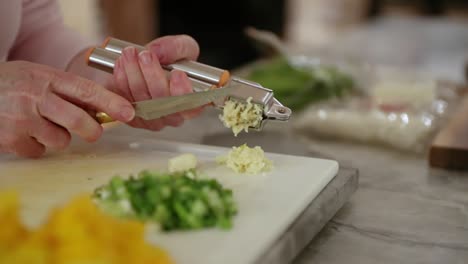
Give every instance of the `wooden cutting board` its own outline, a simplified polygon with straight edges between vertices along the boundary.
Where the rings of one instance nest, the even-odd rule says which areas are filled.
[[[444,128],[441,129],[434,139],[429,152],[429,157],[428,157],[430,166],[445,169],[468,170],[468,96],[465,96],[454,114]]]
[[[150,234],[150,241],[167,249],[179,264],[190,263],[194,264],[199,263],[207,264],[214,263],[255,263],[284,232],[335,176],[339,168],[336,161],[306,157],[267,153],[268,158],[273,159],[274,169],[270,173],[250,176],[237,174],[215,163],[215,156],[227,154],[228,148],[150,140],[131,141],[117,136],[108,135],[97,143],[93,144],[73,142],[72,147],[63,153],[52,153],[40,160],[26,160],[4,155],[0,157],[0,185],[2,189],[13,188],[20,191],[24,207],[23,218],[28,225],[35,226],[41,223],[51,208],[60,205],[75,195],[85,192],[90,193],[98,186],[105,183],[113,176],[117,174],[124,176],[146,169],[154,170],[165,169],[168,159],[181,153],[193,153],[200,159],[200,170],[217,179],[226,187],[232,188],[239,207],[239,212],[234,221],[234,228],[228,232],[215,229],[193,232],[162,234]]]

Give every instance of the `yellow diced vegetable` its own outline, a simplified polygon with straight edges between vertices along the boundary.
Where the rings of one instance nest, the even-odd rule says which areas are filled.
[[[99,210],[88,195],[79,196],[60,208],[54,209],[45,223],[37,230],[28,230],[22,225],[18,215],[18,202],[17,195],[13,193],[0,193],[0,264],[14,263],[23,264],[102,264],[153,263],[160,264],[173,263],[169,255],[161,249],[146,242],[143,224],[135,221],[117,219],[105,214]]]

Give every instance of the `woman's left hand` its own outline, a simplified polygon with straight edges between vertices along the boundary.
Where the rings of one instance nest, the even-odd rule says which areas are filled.
[[[123,50],[122,55],[116,62],[113,75],[113,84],[108,88],[131,101],[140,101],[160,97],[181,95],[193,92],[191,84],[186,74],[183,72],[175,70],[171,72],[169,77],[160,65],[170,64],[182,59],[196,60],[199,55],[199,47],[196,41],[188,35],[176,35],[174,36],[167,36],[159,38],[149,43],[146,50],[139,53],[134,47],[128,47]],[[202,111],[202,107],[195,109],[186,111],[158,119],[152,120],[144,120],[140,118],[136,118],[128,124],[135,127],[158,131],[167,126],[180,126],[186,120],[198,116]]]

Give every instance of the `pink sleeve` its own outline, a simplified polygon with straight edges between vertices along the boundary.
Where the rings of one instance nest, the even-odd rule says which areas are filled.
[[[9,60],[24,60],[44,64],[64,70],[71,59],[82,50],[91,45],[91,41],[86,39],[77,32],[68,27],[64,24],[59,5],[56,0],[23,0],[22,19],[20,30],[12,50],[10,52]]]

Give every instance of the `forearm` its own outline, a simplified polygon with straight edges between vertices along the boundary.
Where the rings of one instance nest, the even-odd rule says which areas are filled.
[[[65,70],[67,66],[73,59],[76,54],[82,52],[87,46],[94,45],[95,40],[89,39],[79,33],[75,30],[65,25],[61,15],[59,6],[56,0],[36,0],[34,1],[24,1],[22,13],[21,26],[14,44],[9,54],[9,60],[23,60],[46,65],[62,70]]]

